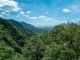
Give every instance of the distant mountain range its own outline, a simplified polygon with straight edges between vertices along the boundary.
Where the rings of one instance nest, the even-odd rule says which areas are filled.
[[[21,28],[27,30],[28,28],[29,31],[36,32],[42,32],[43,30],[43,29],[36,27],[35,26],[21,21],[21,22],[11,19],[7,20],[12,24],[18,28]]]

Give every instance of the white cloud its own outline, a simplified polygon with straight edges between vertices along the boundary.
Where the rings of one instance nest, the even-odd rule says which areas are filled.
[[[28,14],[32,12],[30,11],[25,12]]]
[[[28,19],[35,20],[39,18],[36,17],[31,17]]]
[[[21,16],[30,17],[29,15],[28,15],[23,15]]]
[[[71,12],[71,10],[67,9],[63,9],[62,11],[66,13]]]
[[[48,17],[42,15],[38,17],[41,19],[44,19]]]
[[[32,23],[33,25],[38,26],[47,26],[48,27],[57,25],[61,23],[67,23],[67,21],[65,20],[60,21],[58,20],[53,20],[49,22],[49,21],[40,22],[36,23]]]
[[[47,17],[42,15],[38,17],[42,20],[48,21],[52,21],[54,19],[49,17]]]
[[[22,10],[20,13],[21,15],[25,14]]]
[[[15,11],[19,11],[20,10],[20,6],[19,8],[18,3],[13,0],[0,0],[0,10],[7,11],[5,12]]]
[[[19,15],[15,16],[18,17],[19,17]]]
[[[54,20],[54,22],[58,22],[58,20]]]
[[[41,15],[40,17],[39,15],[39,19],[42,21],[36,23],[32,23],[33,25],[38,26],[48,26],[46,27],[50,26],[54,26],[57,25],[61,23],[66,23],[68,21],[66,20],[61,20],[63,21],[54,19],[53,18]]]
[[[2,15],[10,15],[5,12],[1,12]]]
[[[1,12],[1,14],[7,14],[5,12]]]
[[[44,19],[44,20],[48,21],[52,21],[53,19],[54,18],[49,18],[51,17]]]

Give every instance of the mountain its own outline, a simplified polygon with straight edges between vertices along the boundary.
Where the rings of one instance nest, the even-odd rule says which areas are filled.
[[[24,22],[20,22],[23,27],[29,29],[30,31],[37,32],[42,32],[43,30],[32,25]]]
[[[18,28],[24,28],[19,22],[12,19],[7,20],[12,23],[12,24]]]
[[[18,28],[20,28],[31,31],[32,32],[42,32],[43,30],[44,29],[37,28],[34,26],[30,24],[23,22],[16,21],[12,19],[9,19],[9,23],[10,22],[15,26]]]
[[[18,48],[14,46],[16,45],[19,46],[23,46],[25,42],[25,37],[26,39],[30,38],[30,37],[32,34],[33,33],[28,30],[24,31],[25,30],[20,29],[13,25],[7,20],[2,18],[0,18],[0,40],[4,41],[5,43],[15,49],[15,48]],[[23,28],[23,26],[19,24],[21,28],[22,26]],[[17,50],[18,50],[19,49],[17,49]]]
[[[44,30],[48,29],[46,30],[52,30],[53,28],[53,26],[38,26],[36,27]]]
[[[23,41],[20,39],[23,39],[23,37],[19,32],[17,28],[16,28],[5,19],[0,18],[0,42],[3,42],[7,45],[12,48],[17,52],[20,52],[21,54],[21,49],[19,48],[20,49],[16,48],[20,46],[18,45],[22,45]],[[19,41],[20,41],[20,42],[19,43]]]
[[[26,30],[22,29],[19,28],[23,28],[23,26],[17,22],[13,20],[9,20],[1,18],[0,19],[0,54],[1,52],[0,56],[0,60],[17,60],[15,58],[19,59],[20,60],[20,59],[23,60],[22,57],[24,57],[20,54],[22,54],[22,48],[20,47],[23,47],[25,43],[26,40],[30,40],[28,39],[34,34],[32,32],[27,29]],[[20,58],[19,58],[16,56],[20,56]],[[12,21],[13,23],[15,24],[11,24]],[[13,22],[13,21],[14,21],[15,22]],[[11,21],[11,22],[10,22],[10,21]]]
[[[8,19],[9,22],[17,28],[23,32],[21,33],[24,33],[25,38],[27,34],[28,37],[29,36],[33,34],[33,32],[26,28],[18,21],[12,19]]]

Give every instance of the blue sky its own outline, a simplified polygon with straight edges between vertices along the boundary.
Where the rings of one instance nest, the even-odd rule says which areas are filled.
[[[66,23],[67,21],[74,22],[79,22],[80,20],[80,2],[79,4],[80,0],[0,0],[0,17],[6,18],[9,19],[13,19],[19,21],[23,21],[27,23],[29,23],[35,26],[52,26],[62,23]]]

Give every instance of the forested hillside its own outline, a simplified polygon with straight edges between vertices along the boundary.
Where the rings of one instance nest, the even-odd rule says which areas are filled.
[[[43,29],[39,28],[36,27],[32,25],[21,21],[21,22],[13,20],[14,19],[9,19],[8,21],[18,28],[19,28],[33,32],[38,32],[39,33],[43,31]]]
[[[41,33],[32,33],[31,31],[18,28],[10,23],[8,20],[1,18],[0,19],[0,60],[80,60],[80,26],[78,22],[78,24],[76,23],[70,22],[64,23],[54,26],[55,27],[51,30],[46,30]]]
[[[17,59],[21,60],[19,59],[23,60],[23,56],[20,54],[22,54],[22,50],[21,52],[23,46],[24,46],[26,40],[29,39],[32,34],[32,32],[26,30],[26,31],[18,28],[10,23],[8,20],[1,18],[0,19],[0,60],[19,60]]]

